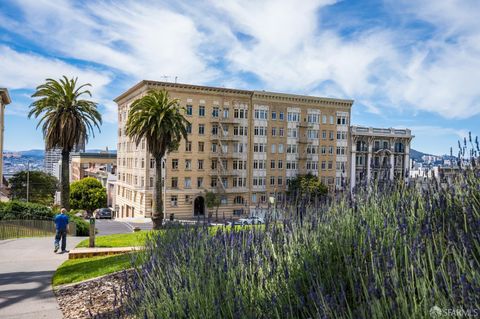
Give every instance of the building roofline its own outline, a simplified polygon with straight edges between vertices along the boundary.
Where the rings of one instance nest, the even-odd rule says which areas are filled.
[[[112,159],[117,158],[117,154],[115,153],[94,153],[88,152],[90,153],[84,152],[80,152],[82,153],[78,153],[72,154],[72,158],[97,158]]]
[[[142,80],[113,100],[119,102],[135,91],[143,87],[159,86],[177,88],[192,89],[202,91],[209,91],[214,92],[247,95],[254,98],[275,100],[294,101],[302,103],[329,104],[345,104],[345,106],[351,106],[354,101],[350,99],[342,99],[295,94],[271,92],[270,91],[246,90],[227,88],[179,83],[167,82],[144,80]]]
[[[8,89],[6,88],[0,88],[0,96],[4,105],[10,104],[11,103],[11,99],[9,95]]]

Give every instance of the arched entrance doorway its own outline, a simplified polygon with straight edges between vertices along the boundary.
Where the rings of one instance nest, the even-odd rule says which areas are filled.
[[[194,216],[203,216],[205,213],[205,201],[203,197],[201,196],[199,196],[195,198],[194,205]]]

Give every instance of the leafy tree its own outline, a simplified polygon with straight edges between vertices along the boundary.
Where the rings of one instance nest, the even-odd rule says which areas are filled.
[[[29,202],[37,203],[47,205],[52,205],[58,182],[57,178],[49,174],[39,171],[20,171],[13,175],[9,180],[13,200],[27,201],[27,176],[28,174]]]
[[[106,207],[107,203],[107,193],[106,188],[102,186],[101,182],[96,179],[92,177],[89,177],[73,182],[70,187],[71,189],[70,198],[70,202],[73,209],[82,209],[91,212],[98,208]]]
[[[158,229],[162,225],[164,217],[162,191],[162,177],[161,162],[166,153],[177,150],[182,138],[187,140],[187,128],[190,124],[182,114],[184,110],[180,105],[178,99],[170,99],[167,91],[149,90],[146,95],[133,102],[130,108],[126,125],[126,134],[138,145],[145,139],[147,148],[154,158],[156,162],[155,207],[152,217],[153,225],[154,229]]]
[[[328,187],[321,183],[319,178],[311,174],[305,175],[297,175],[294,179],[290,180],[288,188],[287,195],[290,199],[296,198],[297,199],[308,199],[312,201],[316,198],[319,198],[324,195],[328,194]]]
[[[207,191],[205,196],[206,204],[209,209],[209,217],[212,217],[210,212],[210,208],[211,209],[215,208],[215,217],[217,222],[218,220],[218,210],[221,203],[221,200],[219,194],[215,192],[209,191]]]
[[[74,147],[88,140],[89,133],[94,136],[94,126],[100,131],[100,126],[102,122],[101,115],[97,109],[97,104],[93,101],[82,99],[84,95],[91,97],[91,92],[85,88],[92,85],[89,84],[77,85],[77,78],[68,79],[65,75],[61,80],[47,79],[45,83],[37,87],[35,93],[31,96],[34,98],[39,98],[30,105],[29,117],[33,116],[40,119],[37,128],[41,125],[46,145],[46,149],[61,148],[62,152],[61,193],[61,205],[68,210],[70,209],[69,198],[70,189],[69,186],[69,163],[70,153]]]

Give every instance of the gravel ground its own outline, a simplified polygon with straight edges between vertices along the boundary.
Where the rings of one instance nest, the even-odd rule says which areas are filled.
[[[130,273],[121,272],[76,284],[60,287],[55,289],[55,293],[59,304],[63,314],[64,318],[69,319],[96,318],[125,318],[125,316],[121,315],[120,302],[124,295],[122,288],[126,274],[128,277]]]

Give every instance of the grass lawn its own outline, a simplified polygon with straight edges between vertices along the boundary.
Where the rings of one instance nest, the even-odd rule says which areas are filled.
[[[147,238],[149,231],[139,231],[141,232],[136,232],[124,234],[117,234],[101,236],[97,236],[95,239],[95,247],[124,247],[139,246],[143,246]],[[85,239],[77,245],[77,248],[82,248],[89,247],[89,239]]]
[[[123,254],[121,255],[107,256],[67,260],[58,268],[53,278],[53,286],[78,282],[97,277],[126,269],[131,267],[131,258],[130,254]]]

